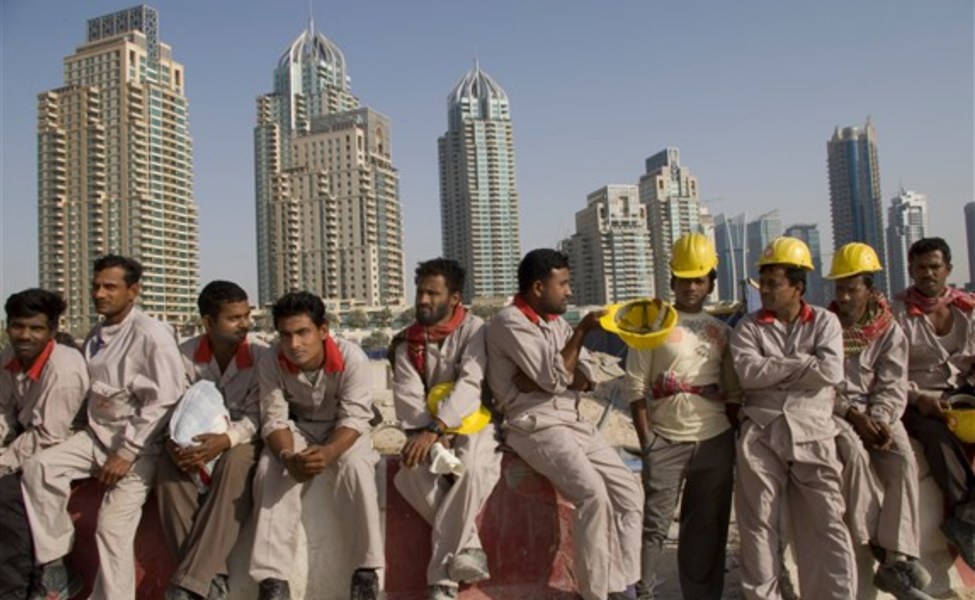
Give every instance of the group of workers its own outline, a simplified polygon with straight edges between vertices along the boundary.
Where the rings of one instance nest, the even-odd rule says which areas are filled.
[[[689,233],[675,242],[670,263],[673,304],[645,298],[587,314],[574,328],[563,317],[572,293],[567,255],[552,249],[532,250],[520,261],[515,299],[486,323],[462,305],[465,273],[456,261],[437,258],[416,267],[415,320],[392,340],[393,403],[406,438],[394,487],[431,526],[431,553],[426,574],[429,600],[455,600],[461,586],[491,578],[475,519],[500,478],[502,447],[507,447],[548,480],[572,507],[575,591],[586,600],[654,599],[662,548],[679,502],[678,570],[682,595],[690,599],[721,598],[732,499],[739,524],[742,586],[746,599],[780,599],[787,594],[781,556],[783,506],[791,516],[801,595],[813,599],[852,598],[858,590],[854,546],[868,544],[879,562],[872,583],[898,598],[923,599],[931,577],[919,562],[918,465],[908,436],[917,440],[946,501],[941,531],[969,565],[975,567],[975,477],[964,447],[949,429],[948,400],[975,384],[975,298],[945,284],[951,271],[951,250],[941,238],[920,239],[908,252],[913,285],[889,302],[873,285],[881,264],[869,245],[852,243],[837,250],[829,277],[835,284],[835,300],[826,308],[805,303],[806,276],[814,267],[805,243],[785,236],[772,241],[759,260],[761,309],[744,316],[734,329],[704,310],[716,279],[717,255],[705,236]],[[10,345],[0,359],[0,599],[64,600],[79,594],[83,582],[64,564],[75,539],[68,503],[73,482],[94,476],[105,488],[95,535],[99,566],[91,597],[102,600],[136,598],[134,539],[144,502],[154,489],[166,542],[178,565],[165,596],[170,600],[240,598],[230,587],[227,559],[248,519],[255,522],[249,569],[261,600],[289,600],[307,482],[326,476],[328,501],[341,516],[335,538],[355,568],[349,582],[336,582],[354,600],[378,599],[384,547],[375,471],[379,458],[369,435],[376,422],[369,362],[359,346],[330,334],[323,301],[311,292],[288,292],[271,309],[278,340],[270,346],[252,333],[247,293],[233,282],[212,281],[197,298],[204,333],[178,344],[169,328],[136,308],[143,268],[132,258],[109,254],[94,262],[91,297],[101,319],[79,347],[59,342],[58,322],[66,307],[59,294],[34,288],[11,295],[5,305]],[[599,328],[616,331],[629,346],[623,384],[640,444],[643,476],[634,475],[612,445],[579,412],[579,401],[601,378],[597,360],[583,346],[587,334]],[[229,423],[182,444],[166,434],[175,408],[202,381],[217,386]]]

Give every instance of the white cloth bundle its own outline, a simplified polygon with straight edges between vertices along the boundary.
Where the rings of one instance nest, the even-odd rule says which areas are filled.
[[[441,443],[437,442],[431,447],[430,454],[431,462],[430,460],[429,472],[436,474],[452,474],[458,477],[464,474],[465,468],[463,464],[453,451],[446,449]]]
[[[194,439],[197,435],[210,433],[215,434],[225,433],[229,430],[230,417],[221,392],[211,380],[200,380],[189,387],[174,410],[169,423],[170,438],[182,449],[190,448],[199,444]],[[219,455],[198,471],[190,474],[201,493],[205,493],[208,488],[211,475]]]

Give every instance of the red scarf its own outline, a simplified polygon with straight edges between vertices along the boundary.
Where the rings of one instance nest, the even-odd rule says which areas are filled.
[[[893,315],[889,305],[882,293],[878,291],[874,293],[868,302],[867,310],[859,322],[850,327],[843,329],[844,354],[848,356],[860,353],[873,341],[877,339],[887,331],[893,322]],[[838,306],[834,299],[829,306],[829,310],[838,314]]]
[[[417,321],[410,325],[406,332],[406,336],[408,357],[424,381],[426,377],[425,363],[426,355],[426,348],[428,343],[440,344],[447,337],[461,324],[467,315],[467,310],[459,303],[450,319],[446,324],[427,327]]]
[[[542,318],[520,294],[516,294],[512,303],[534,324],[539,324]],[[544,317],[546,321],[553,321],[558,318],[558,315],[546,314]]]
[[[947,306],[953,305],[970,315],[975,307],[975,297],[954,287],[947,286],[942,294],[934,298],[923,295],[915,286],[911,286],[898,295],[896,299],[904,303],[908,313],[912,316],[920,316],[924,314],[929,314]]]

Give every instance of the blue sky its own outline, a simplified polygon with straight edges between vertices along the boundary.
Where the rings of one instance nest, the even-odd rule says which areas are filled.
[[[314,0],[315,26],[344,50],[354,91],[363,103],[392,118],[393,161],[400,174],[407,266],[441,253],[436,139],[446,128],[446,95],[479,56],[481,65],[505,88],[512,102],[524,250],[553,245],[574,230],[574,213],[585,205],[586,194],[608,183],[637,183],[645,158],[668,146],[680,147],[682,163],[694,172],[712,212],[758,214],[777,207],[785,224],[820,222],[828,261],[830,245],[826,143],[835,126],[862,125],[869,114],[877,127],[884,208],[902,185],[928,195],[932,233],[946,237],[956,253],[954,281],[968,281],[962,206],[975,199],[973,139],[973,3],[969,0],[914,1],[896,0],[738,1],[530,1],[402,0],[343,2]],[[271,74],[280,54],[308,23],[308,0],[159,0],[160,36],[186,68],[197,201],[200,207],[202,279],[234,278],[256,296],[252,130],[256,97],[271,90]],[[0,0],[0,237],[0,298],[36,283],[36,94],[62,84],[62,60],[84,40],[86,19],[130,6],[122,0]]]

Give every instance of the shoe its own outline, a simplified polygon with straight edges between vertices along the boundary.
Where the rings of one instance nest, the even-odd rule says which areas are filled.
[[[940,529],[950,543],[956,547],[965,562],[970,568],[975,569],[975,526],[962,521],[955,517],[950,517],[941,524]]]
[[[229,597],[229,578],[227,575],[217,574],[211,582],[207,597],[207,600],[227,600]]]
[[[482,550],[477,548],[467,548],[460,551],[449,560],[447,567],[447,574],[450,579],[457,582],[470,584],[490,579],[490,574],[488,569],[486,553]]]
[[[165,594],[165,600],[202,600],[202,596],[201,596],[182,587],[175,585],[170,585]]]
[[[911,558],[905,562],[908,575],[914,587],[922,590],[928,587],[932,583],[932,578],[930,574],[917,559]]]
[[[259,589],[258,600],[291,600],[289,582],[278,579],[269,578],[261,581],[259,585]]]
[[[428,587],[428,600],[456,600],[458,596],[458,588],[456,587],[444,585],[432,585]]]
[[[625,592],[615,592],[608,595],[608,600],[633,600],[633,597],[629,595]]]
[[[881,566],[874,575],[873,582],[878,589],[889,593],[899,600],[933,600],[933,598],[914,585],[910,572],[908,561],[895,561]]]
[[[83,587],[83,581],[78,575],[68,570],[61,559],[46,564],[41,568],[35,589],[31,593],[30,600],[68,600],[79,593]]]
[[[650,589],[642,580],[636,583],[635,587],[637,600],[654,600],[654,590]]]
[[[352,576],[350,600],[378,600],[379,596],[379,587],[378,576],[375,569],[357,569]]]

